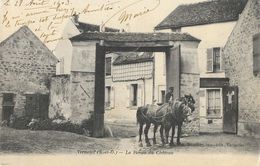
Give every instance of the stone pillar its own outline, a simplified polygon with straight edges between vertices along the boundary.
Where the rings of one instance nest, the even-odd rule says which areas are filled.
[[[195,110],[192,115],[193,119],[194,119],[191,123],[187,124],[184,124],[184,128],[183,132],[186,133],[190,134],[195,135],[199,134],[200,121],[199,120],[199,105],[200,101],[199,100],[200,80],[200,75],[199,70],[197,49],[199,43],[195,42],[182,42],[181,45],[181,60],[180,67],[181,65],[180,78],[180,95],[182,96],[191,94],[194,98],[195,102]]]
[[[169,87],[174,87],[174,97],[175,99],[180,97],[180,46],[176,46],[178,47],[171,48],[166,51],[166,87],[167,87],[166,91],[168,91]]]

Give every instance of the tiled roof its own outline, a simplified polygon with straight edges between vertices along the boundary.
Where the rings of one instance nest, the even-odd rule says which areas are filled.
[[[118,55],[118,57],[114,60],[113,65],[119,65],[126,64],[139,63],[144,62],[153,61],[153,53],[151,52],[115,52],[117,53],[113,53]]]
[[[93,40],[100,40],[109,41],[122,42],[124,41],[129,42],[133,42],[156,41],[195,41],[200,42],[200,40],[186,33],[120,33],[106,32],[100,33],[102,32],[87,32],[80,34],[69,39],[72,41],[76,41]]]
[[[100,26],[98,25],[87,23],[79,22],[76,24],[75,25],[80,31],[85,32],[93,32],[98,31],[100,30]],[[119,30],[117,29],[106,27],[105,28],[105,32],[119,32]]]
[[[156,30],[172,28],[176,28],[188,26],[200,25],[213,23],[217,23],[230,21],[234,21],[238,20],[239,16],[242,12],[247,2],[247,0],[210,0],[212,1],[207,1],[198,3],[183,5],[178,6],[175,10],[171,13],[160,23],[155,27]]]

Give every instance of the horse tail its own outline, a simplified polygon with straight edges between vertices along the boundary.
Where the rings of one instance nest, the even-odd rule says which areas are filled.
[[[143,118],[145,111],[145,107],[138,107],[136,114],[136,120],[137,126],[139,123],[143,123],[144,121],[144,116]]]

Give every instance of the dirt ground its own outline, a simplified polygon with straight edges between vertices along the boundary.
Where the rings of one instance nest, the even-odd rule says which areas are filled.
[[[128,125],[126,126],[122,125],[108,124],[113,132],[114,136],[119,138],[120,137],[124,137],[121,140],[120,148],[125,150],[129,149],[142,153],[147,154],[152,153],[156,153],[156,151],[168,154],[177,153],[199,153],[199,154],[203,153],[207,154],[208,153],[224,153],[229,154],[227,153],[236,154],[234,153],[241,154],[260,154],[260,139],[251,138],[247,137],[242,137],[235,135],[231,134],[217,133],[202,133],[197,136],[186,136],[180,139],[183,145],[170,147],[168,144],[162,147],[159,133],[157,132],[156,136],[157,140],[157,144],[147,148],[144,139],[144,135],[142,136],[142,140],[143,147],[140,147],[138,140],[139,140],[138,133],[138,127],[134,125]],[[148,135],[150,139],[150,143],[152,144],[152,139],[153,135],[152,130],[152,126]],[[176,145],[176,138],[174,138],[175,143]]]
[[[198,136],[183,137],[181,140],[183,145],[179,146],[169,147],[168,145],[161,147],[160,139],[158,137],[158,144],[154,145],[151,147],[146,147],[143,140],[143,147],[139,147],[137,133],[137,126],[115,126],[109,125],[116,137],[114,138],[91,138],[84,136],[66,132],[50,131],[40,131],[18,130],[7,128],[0,128],[0,153],[3,154],[23,153],[58,154],[63,153],[76,154],[78,153],[93,154],[119,153],[123,154],[127,152],[135,154],[164,154],[187,153],[196,153],[200,154],[204,153],[209,154],[209,153],[242,154],[249,154],[258,155],[260,151],[259,150],[260,141],[253,138],[242,137],[220,133],[212,134],[202,134]],[[151,137],[151,132],[149,136]]]
[[[112,138],[100,139],[92,138],[81,135],[76,134],[67,132],[53,131],[40,131],[22,130],[18,130],[7,128],[0,128],[0,153],[4,154],[17,153],[36,153],[40,154],[65,153],[72,153],[76,154],[79,151],[97,151],[105,149],[113,149],[118,146],[119,138]]]

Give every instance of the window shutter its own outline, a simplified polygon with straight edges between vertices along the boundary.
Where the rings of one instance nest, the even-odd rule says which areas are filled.
[[[220,69],[221,71],[225,71],[225,64],[223,54],[223,48],[220,48]]]
[[[255,35],[254,34],[253,41],[253,71],[254,75],[256,75],[260,74],[260,33],[259,33]]]
[[[209,48],[211,49],[207,49],[207,72],[213,72],[213,48]]]
[[[115,92],[114,87],[111,86],[111,93],[110,91],[111,95],[110,98],[111,96],[110,101],[110,107],[113,108],[114,108],[115,104]]]

